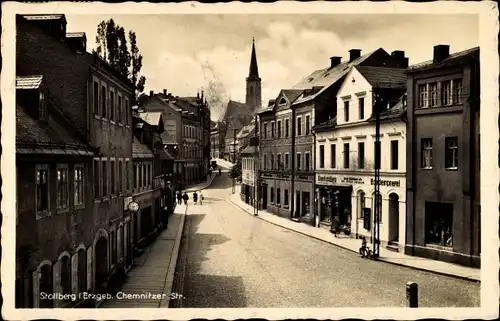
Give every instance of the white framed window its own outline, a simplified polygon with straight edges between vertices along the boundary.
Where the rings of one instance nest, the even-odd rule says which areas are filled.
[[[84,205],[84,165],[78,164],[74,166],[74,206],[77,207],[81,206],[80,207]]]
[[[37,217],[38,218],[45,216],[50,215],[50,176],[49,165],[45,164],[36,164],[36,197],[35,202]]]
[[[280,120],[278,120],[277,125],[277,137],[280,138],[282,137],[282,121]]]
[[[456,104],[461,104],[462,102],[462,90],[463,92],[462,83],[462,79],[454,79],[453,82],[453,103]]]
[[[301,136],[302,134],[302,118],[303,117],[299,116],[297,118],[297,136]]]
[[[309,135],[310,134],[311,122],[311,117],[310,115],[306,115],[305,118],[305,135]]]
[[[447,80],[449,81],[443,81],[441,84],[441,97],[442,105],[446,106],[452,104],[452,93],[451,80]]]
[[[445,140],[446,147],[445,156],[445,165],[447,169],[457,169],[458,167],[458,137],[446,137]]]
[[[421,163],[422,168],[427,169],[431,169],[432,167],[432,146],[433,148],[432,139],[430,138],[423,138],[421,141],[422,165]]]
[[[428,88],[427,84],[421,84],[418,86],[419,98],[419,105],[417,105],[421,108],[425,108],[428,107]]]
[[[311,169],[310,158],[310,152],[306,152],[305,155],[305,159],[304,170],[309,171]]]
[[[285,120],[285,135],[283,136],[288,137],[290,136],[290,120],[291,119],[287,118]]]
[[[58,164],[56,167],[56,183],[57,181],[56,190],[56,207],[58,211],[65,210],[69,209],[69,187],[68,170],[68,166],[65,164]]]
[[[289,157],[289,153],[285,153],[284,158],[285,156],[284,163],[284,167],[286,170],[290,169]]]
[[[437,83],[435,82],[429,84],[430,100],[430,107],[436,107],[438,103],[438,94]]]
[[[301,170],[301,161],[302,161],[301,157],[301,153],[299,151],[296,155],[296,163],[297,161],[296,168],[299,170]]]

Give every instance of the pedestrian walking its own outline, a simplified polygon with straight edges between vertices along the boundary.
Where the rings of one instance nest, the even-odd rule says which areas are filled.
[[[200,200],[200,204],[201,206],[204,198],[202,193],[200,190],[200,196],[199,194]]]
[[[198,195],[196,191],[193,193],[193,199],[195,206],[197,203],[198,199]]]
[[[182,195],[181,191],[178,191],[177,193],[177,197],[178,205],[182,205]]]
[[[184,205],[187,205],[187,203],[189,199],[189,197],[187,193],[185,191],[182,197],[182,198],[184,201]]]

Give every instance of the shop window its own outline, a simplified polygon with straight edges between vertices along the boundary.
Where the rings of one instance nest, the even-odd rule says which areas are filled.
[[[435,244],[443,246],[452,247],[453,243],[452,226],[453,228],[453,204],[447,203],[429,202],[425,202],[426,244]]]
[[[319,148],[319,166],[320,168],[324,168],[325,159],[325,147],[324,145],[320,145]]]
[[[366,206],[366,197],[365,192],[361,191],[359,191],[358,194],[358,217],[359,219],[363,219],[363,210]]]
[[[422,168],[427,169],[431,169],[432,167],[432,139],[430,138],[423,138],[421,141],[421,151],[422,157],[421,164]]]
[[[445,165],[447,169],[457,169],[458,167],[458,138],[456,137],[446,137],[445,140],[446,149],[445,152]]]
[[[398,142],[397,140],[393,140],[392,142],[391,140],[391,169],[393,170],[397,170],[398,168]]]

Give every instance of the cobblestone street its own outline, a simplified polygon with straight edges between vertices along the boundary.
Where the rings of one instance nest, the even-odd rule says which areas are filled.
[[[362,259],[356,254],[260,220],[226,202],[226,198],[231,192],[231,181],[224,172],[222,177],[216,180],[210,189],[204,191],[205,200],[202,206],[192,206],[186,217],[183,240],[181,244],[174,288],[174,292],[182,293],[185,299],[171,301],[171,307],[195,308],[291,307],[346,307],[365,306],[374,307],[395,306],[404,307],[406,303],[405,284],[409,281],[418,282],[420,307],[470,307],[479,306],[479,296],[480,284],[390,264]]]

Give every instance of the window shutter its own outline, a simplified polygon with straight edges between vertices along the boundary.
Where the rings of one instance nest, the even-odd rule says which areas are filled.
[[[33,283],[33,308],[39,308],[40,304],[40,291],[39,286],[40,286],[39,282],[41,274],[40,271],[36,270],[32,273]]]
[[[63,263],[59,260],[54,264],[53,271],[53,281],[54,279],[53,285],[53,289],[54,293],[62,293],[61,280],[61,263]],[[54,308],[59,308],[60,306],[60,300],[55,299],[53,300],[54,304]]]
[[[71,258],[71,287],[73,295],[78,293],[78,252],[76,252]]]
[[[87,249],[87,290],[92,291],[93,289],[93,261],[92,263],[93,257],[92,253],[93,248],[92,246]]]

